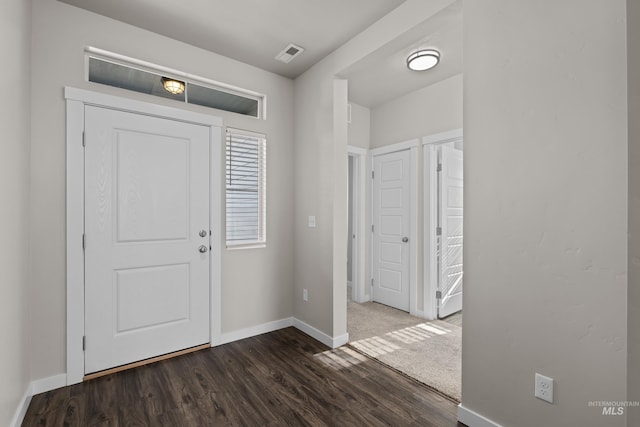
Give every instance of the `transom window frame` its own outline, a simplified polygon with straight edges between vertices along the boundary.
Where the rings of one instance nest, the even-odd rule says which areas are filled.
[[[172,78],[182,81],[186,83],[190,83],[218,91],[250,99],[257,101],[257,116],[247,115],[245,116],[259,119],[266,120],[267,96],[264,94],[214,80],[204,77],[160,65],[90,46],[85,47],[85,48],[85,80],[89,82],[89,59],[93,58],[160,76]],[[187,99],[179,102],[189,103]]]
[[[267,191],[267,139],[265,134],[235,128],[227,127],[225,133],[225,240],[227,249],[237,249],[262,248],[266,247],[267,241],[266,195]],[[231,174],[231,168],[234,162],[233,157],[234,152],[243,156],[247,153],[252,157],[252,148],[246,144],[256,144],[255,162],[257,171],[255,173],[256,182],[254,186],[251,172],[246,169],[247,162],[245,158],[235,165],[245,168],[238,175],[243,180],[250,179],[248,186],[235,186],[233,182],[234,178]],[[238,224],[243,215],[250,218],[254,215],[257,221],[255,234],[251,238],[243,239],[239,238],[241,225],[233,226],[231,220]],[[257,206],[244,208],[236,205],[236,209],[241,210],[233,214],[230,204],[238,201],[245,192],[256,193]],[[229,239],[232,233],[237,233],[235,237]],[[248,159],[250,164],[253,159]]]

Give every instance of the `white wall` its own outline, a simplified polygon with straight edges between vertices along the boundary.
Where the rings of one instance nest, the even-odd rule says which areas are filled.
[[[294,217],[294,316],[332,337],[339,337],[346,333],[346,302],[345,275],[339,272],[345,269],[346,249],[344,242],[347,217],[347,199],[343,193],[347,186],[346,150],[347,134],[342,135],[342,123],[337,123],[334,114],[334,79],[337,74],[383,45],[451,4],[454,0],[436,0],[428,2],[421,0],[408,0],[397,8],[308,70],[295,81],[295,122]],[[307,228],[307,217],[314,214],[317,219],[318,228]],[[309,302],[302,301],[303,288],[309,290]],[[346,87],[337,92],[346,104]],[[334,122],[340,134],[334,133]]]
[[[347,246],[347,283],[351,284],[353,277],[353,239],[352,237],[354,233],[353,227],[354,215],[353,208],[354,210],[354,187],[353,189],[354,181],[354,159],[349,155],[348,164],[348,190],[349,194],[348,203],[348,231],[346,236]]]
[[[371,113],[371,149],[399,142],[461,128],[463,124],[462,112],[463,94],[462,73],[372,108]]]
[[[293,81],[206,51],[52,0],[35,0],[33,15],[33,95],[31,215],[32,269],[33,290],[30,303],[33,321],[32,340],[34,348],[46,348],[47,352],[35,351],[32,356],[33,378],[43,378],[65,372],[65,166],[65,103],[63,97],[63,87],[67,85],[191,110],[223,117],[225,125],[265,133],[268,139],[267,230],[267,249],[222,251],[222,333],[229,332],[292,316],[292,247],[293,143],[291,118],[293,114]],[[86,82],[84,78],[84,46],[92,46],[148,61],[266,94],[268,99],[268,121],[176,102]]]
[[[507,0],[487,0],[480,2],[465,2],[464,113],[465,151],[465,277],[462,380],[462,405],[505,426],[625,426],[625,416],[602,416],[602,408],[587,407],[594,400],[625,401],[627,376],[638,373],[626,370],[627,338],[627,143],[625,1],[514,2]],[[533,397],[535,371],[555,378],[554,405]]]
[[[370,149],[371,133],[371,110],[368,108],[350,101],[351,109],[351,121],[348,127],[348,144],[354,146],[366,149]]]
[[[627,369],[628,373],[628,401],[640,401],[640,263],[640,122],[638,118],[640,114],[640,2],[629,0],[627,4],[627,24],[628,100],[629,152],[629,215],[629,241],[628,266],[629,270],[628,287],[628,340],[629,352]],[[628,426],[640,425],[640,408],[630,408],[628,412]]]
[[[348,145],[361,148],[368,150],[370,146],[371,119],[370,121],[371,112],[370,109],[356,103],[350,102],[351,108],[351,121],[348,125]],[[361,282],[365,284],[364,297],[368,300],[370,292],[370,286],[366,285],[371,282],[370,259],[370,246],[369,241],[370,235],[365,233],[364,253],[360,254],[360,262],[364,264],[364,277]],[[364,191],[365,203],[362,209],[361,215],[364,215],[364,230],[370,230],[371,226],[371,213],[369,208],[371,187],[371,180],[367,179],[364,184]],[[369,166],[368,156],[365,156],[362,160],[361,168],[368,170]]]
[[[0,341],[2,348],[0,359],[0,425],[9,425],[30,382],[29,355],[29,308],[28,293],[29,285],[28,270],[29,262],[28,227],[29,205],[30,94],[31,2],[22,0],[10,0],[3,3],[3,12],[0,17],[0,55],[3,59],[2,73],[4,84],[2,98],[0,102],[0,121],[3,131],[0,160],[0,233]]]

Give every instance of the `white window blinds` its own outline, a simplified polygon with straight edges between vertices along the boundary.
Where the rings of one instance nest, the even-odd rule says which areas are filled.
[[[266,140],[264,135],[233,129],[227,129],[226,136],[226,238],[227,246],[233,246],[263,244],[266,242],[265,228],[266,216]]]

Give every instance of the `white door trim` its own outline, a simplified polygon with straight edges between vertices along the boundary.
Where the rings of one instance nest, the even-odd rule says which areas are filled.
[[[461,128],[443,132],[436,134],[429,135],[422,138],[422,145],[433,144],[441,144],[451,142],[457,142],[463,140],[463,129]]]
[[[437,289],[437,248],[435,234],[437,223],[437,210],[438,206],[437,197],[437,160],[436,145],[451,142],[458,142],[463,140],[463,128],[422,137],[424,171],[423,176],[423,189],[424,193],[423,202],[423,222],[424,233],[423,250],[424,255],[423,286],[424,290],[423,296],[424,318],[431,320],[437,319],[437,301],[435,297]]]
[[[365,240],[366,235],[365,222],[365,206],[367,166],[367,150],[363,148],[347,145],[347,154],[353,158],[353,210],[352,214],[353,222],[353,229],[356,236],[353,242],[352,265],[352,297],[353,301],[360,303],[368,301],[365,283]]]
[[[418,225],[418,202],[419,198],[418,161],[418,152],[420,148],[420,142],[418,138],[406,141],[369,150],[370,152],[370,169],[373,169],[374,156],[406,150],[410,150],[410,157],[411,175],[410,179],[411,185],[410,196],[411,200],[410,215],[410,223],[411,231],[409,236],[410,258],[409,274],[410,286],[410,314],[422,317],[422,311],[418,310],[417,284],[418,272],[418,238],[419,234]],[[371,277],[373,277],[373,270],[374,266],[373,259],[373,246],[371,246]],[[372,185],[371,200],[371,212],[374,213],[373,204],[373,187]],[[371,245],[373,245],[373,239],[371,239]]]
[[[83,148],[84,110],[85,105],[92,105],[183,121],[210,127],[210,171],[215,171],[214,165],[220,167],[219,173],[210,173],[211,202],[210,213],[210,222],[212,231],[210,259],[211,270],[210,274],[211,346],[221,341],[221,268],[222,234],[221,209],[223,161],[221,132],[222,120],[217,117],[139,101],[132,100],[81,89],[65,87],[66,111],[66,196],[66,244],[67,266],[67,385],[75,384],[83,381],[84,371],[84,353],[82,348],[84,333],[84,261],[83,246],[84,220],[84,152]]]

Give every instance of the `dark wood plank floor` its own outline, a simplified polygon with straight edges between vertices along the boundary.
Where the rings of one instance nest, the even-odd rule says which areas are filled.
[[[324,425],[341,426],[413,425],[418,426],[463,426],[456,422],[456,404],[415,381],[357,353],[348,347],[332,350],[293,328],[282,330],[167,360],[34,396],[22,426],[216,426],[220,425],[245,426],[320,426]]]

